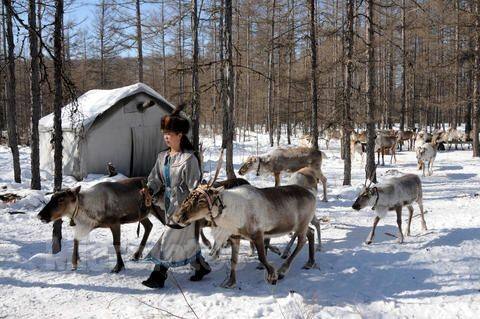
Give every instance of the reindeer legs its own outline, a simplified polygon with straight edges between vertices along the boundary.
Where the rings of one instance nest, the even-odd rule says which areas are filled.
[[[315,265],[315,238],[313,230],[309,226],[307,233],[307,237],[309,245],[309,259],[306,264],[301,268],[305,269],[310,269],[314,267]]]
[[[373,237],[374,239],[375,232],[377,225],[380,220],[380,217],[378,216],[376,216],[374,220],[373,226],[371,231],[368,236],[366,242],[367,245],[370,245],[373,241]]]
[[[320,180],[321,181],[323,188],[323,201],[325,202],[329,201],[327,199],[327,181],[326,177],[322,174],[321,173]]]
[[[281,186],[280,185],[280,174],[279,172],[275,172],[274,174],[275,182],[275,187]]]
[[[408,205],[407,207],[409,211],[408,227],[407,230],[407,236],[410,236],[410,228],[413,215],[414,210],[412,205]]]
[[[401,219],[402,212],[402,208],[403,207],[399,206],[397,208],[396,206],[397,222],[397,223],[399,231],[398,243],[403,243],[403,238],[404,240],[402,229],[402,217]]]
[[[420,212],[422,227],[423,231],[426,231],[427,229],[426,221],[425,220],[424,215],[423,200],[420,198],[417,202],[419,206],[420,210]]]
[[[236,285],[236,268],[238,261],[239,246],[240,242],[240,237],[236,236],[231,236],[229,240],[231,244],[231,266],[229,278],[228,276],[221,285],[221,287],[226,288],[234,288]]]
[[[304,233],[302,234],[295,234],[294,236],[298,238],[297,245],[295,249],[292,254],[288,257],[279,269],[278,272],[278,278],[281,279],[283,278],[290,267],[290,265],[293,260],[299,252],[300,252],[306,241],[306,234]],[[307,225],[307,233],[309,229]],[[310,261],[311,257],[309,260]]]
[[[264,237],[263,233],[259,232],[253,236],[252,240],[253,240],[257,250],[259,260],[265,267],[267,271],[267,275],[266,278],[267,282],[273,285],[277,283],[278,277],[277,272],[274,267],[270,264],[268,262],[266,258],[266,255],[264,241]]]
[[[74,239],[74,243],[72,257],[72,271],[77,270],[79,257],[78,250],[79,245],[79,241],[76,239]]]
[[[133,262],[134,261],[138,261],[142,256],[143,251],[150,233],[153,226],[153,225],[148,218],[146,218],[140,221],[144,229],[144,234],[143,236],[139,247],[132,257]]]
[[[111,272],[113,273],[117,273],[124,269],[124,264],[121,256],[120,247],[120,224],[115,224],[110,227],[112,233],[113,239],[113,244],[115,249],[117,261],[115,266],[112,270]]]

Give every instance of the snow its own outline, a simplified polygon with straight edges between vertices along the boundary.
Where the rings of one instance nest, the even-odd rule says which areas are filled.
[[[50,255],[51,225],[41,224],[36,215],[48,198],[47,192],[52,189],[53,177],[42,171],[42,191],[29,191],[29,150],[21,147],[22,184],[13,183],[11,156],[7,148],[0,145],[0,193],[13,192],[25,197],[13,204],[0,203],[0,318],[29,316],[47,318],[59,317],[76,318],[99,317],[169,317],[173,315],[185,318],[298,318],[475,318],[480,310],[480,194],[480,160],[472,158],[470,150],[438,152],[432,176],[422,177],[428,231],[422,232],[418,215],[412,221],[412,237],[405,237],[405,243],[401,244],[385,233],[397,234],[395,214],[391,213],[379,223],[374,243],[368,246],[363,243],[371,228],[374,214],[371,210],[354,211],[351,206],[364,181],[364,169],[359,160],[353,162],[352,186],[342,186],[343,164],[339,157],[339,145],[332,142],[322,169],[328,180],[328,204],[318,200],[316,215],[322,219],[322,251],[315,254],[319,268],[308,270],[300,269],[307,259],[307,247],[297,256],[287,276],[274,287],[264,282],[264,271],[256,270],[257,258],[249,256],[249,244],[242,242],[237,273],[238,288],[227,290],[219,287],[229,269],[229,249],[223,249],[218,260],[211,260],[205,247],[203,251],[214,271],[202,281],[194,284],[187,279],[193,271],[187,266],[171,270],[164,290],[152,290],[140,285],[153,268],[150,263],[129,261],[140,240],[136,235],[136,224],[122,225],[122,253],[127,269],[119,274],[108,273],[115,263],[111,232],[105,229],[94,230],[80,245],[80,263],[77,272],[71,272],[72,229],[64,222],[63,251],[57,255]],[[248,141],[235,143],[234,163],[237,170],[243,159],[252,154],[261,153],[269,151],[268,136],[251,134]],[[397,153],[398,163],[379,168],[379,180],[405,173],[417,173],[414,151]],[[203,136],[206,178],[212,175],[218,158],[220,137],[215,145],[211,136]],[[255,185],[261,187],[274,185],[273,177],[258,177],[253,173],[246,177]],[[153,218],[154,227],[145,251],[152,247],[164,227]],[[79,184],[85,187],[110,178],[100,175],[90,175]],[[270,252],[268,258],[277,268],[283,260]],[[282,249],[289,238],[285,236],[272,241]],[[73,178],[65,177],[64,186],[77,185]],[[22,211],[26,213],[11,215],[9,211]],[[285,173],[281,178],[284,183],[288,177]],[[403,219],[408,218],[405,209]],[[419,209],[414,205],[416,216]]]
[[[137,83],[132,85],[110,90],[104,90],[96,89],[88,91],[77,99],[77,103],[70,103],[62,108],[62,128],[67,130],[82,124],[85,129],[88,129],[97,117],[114,105],[123,98],[142,92],[149,94],[164,102],[174,108],[167,100],[146,84],[141,83]],[[48,130],[53,128],[53,112],[41,118],[39,122],[39,130]]]

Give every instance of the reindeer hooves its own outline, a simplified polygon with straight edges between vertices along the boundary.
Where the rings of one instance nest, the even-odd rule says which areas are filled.
[[[285,259],[290,255],[286,252],[282,254],[281,257],[283,259]]]
[[[373,240],[371,240],[369,239],[365,241],[365,244],[368,245],[372,244]]]
[[[309,261],[301,268],[304,269],[311,269],[315,267],[316,267],[316,263],[313,261]]]
[[[264,265],[260,263],[256,266],[257,271],[258,270],[262,270],[265,269]]]
[[[130,260],[133,261],[139,261],[141,259],[142,255],[142,253],[136,252],[131,258]]]
[[[125,269],[124,264],[117,264],[111,271],[111,273],[118,273],[124,269]]]
[[[324,202],[328,202],[328,199],[327,198],[323,198],[322,201]]]
[[[236,281],[230,278],[227,278],[220,286],[220,287],[228,289],[232,289],[236,287]]]
[[[277,273],[275,270],[270,273],[267,273],[266,277],[266,281],[270,284],[272,285],[276,285],[278,280],[282,278],[285,275]],[[282,276],[281,278],[279,277]]]
[[[72,265],[71,271],[76,271],[78,267],[76,266],[78,265]]]

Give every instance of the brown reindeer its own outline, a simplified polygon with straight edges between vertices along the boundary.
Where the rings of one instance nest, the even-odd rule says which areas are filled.
[[[298,147],[285,149],[278,148],[267,154],[258,156],[251,156],[246,159],[238,171],[240,175],[244,175],[254,170],[258,176],[262,174],[274,174],[275,180],[275,186],[280,186],[280,174],[284,171],[294,172],[305,167],[310,167],[316,171],[317,178],[322,182],[324,196],[323,201],[327,201],[326,192],[327,184],[327,180],[321,171],[322,159],[325,155],[322,151],[311,149],[313,148]]]
[[[395,136],[385,135],[381,134],[376,136],[375,143],[375,149],[377,153],[377,166],[380,162],[380,154],[382,157],[382,163],[383,167],[385,165],[384,160],[384,156],[388,151],[391,155],[390,162],[391,164],[393,159],[394,159],[396,163],[396,153],[397,137]]]
[[[50,200],[37,216],[42,222],[47,223],[57,220],[65,216],[70,217],[75,227],[74,234],[74,244],[72,258],[72,271],[77,269],[79,257],[78,253],[79,241],[90,233],[94,228],[110,228],[113,238],[113,243],[118,261],[112,271],[116,273],[124,269],[124,263],[120,252],[121,224],[140,222],[145,231],[138,249],[133,256],[133,260],[138,260],[141,256],[153,225],[147,217],[151,213],[164,223],[164,214],[159,210],[147,210],[140,192],[144,178],[130,178],[117,182],[102,182],[84,190],[79,186],[54,193]]]

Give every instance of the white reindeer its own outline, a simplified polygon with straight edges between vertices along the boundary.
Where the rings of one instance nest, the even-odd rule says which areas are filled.
[[[385,217],[388,211],[395,210],[397,217],[397,223],[399,231],[398,242],[403,244],[402,219],[402,210],[403,206],[407,206],[409,213],[407,236],[410,236],[410,228],[414,210],[412,204],[416,201],[420,209],[421,222],[423,231],[427,230],[426,223],[424,217],[422,188],[420,178],[414,174],[407,174],[400,177],[392,178],[383,185],[377,185],[373,187],[366,186],[357,198],[351,208],[358,210],[368,206],[372,206],[372,210],[374,210],[376,214],[371,232],[367,238],[366,244],[372,244],[376,227],[380,219]]]
[[[433,164],[437,154],[437,144],[425,143],[424,144],[416,148],[416,154],[418,165],[418,169],[422,169],[423,171],[423,176],[425,176],[425,163],[428,162],[428,174],[429,176],[433,174]]]

